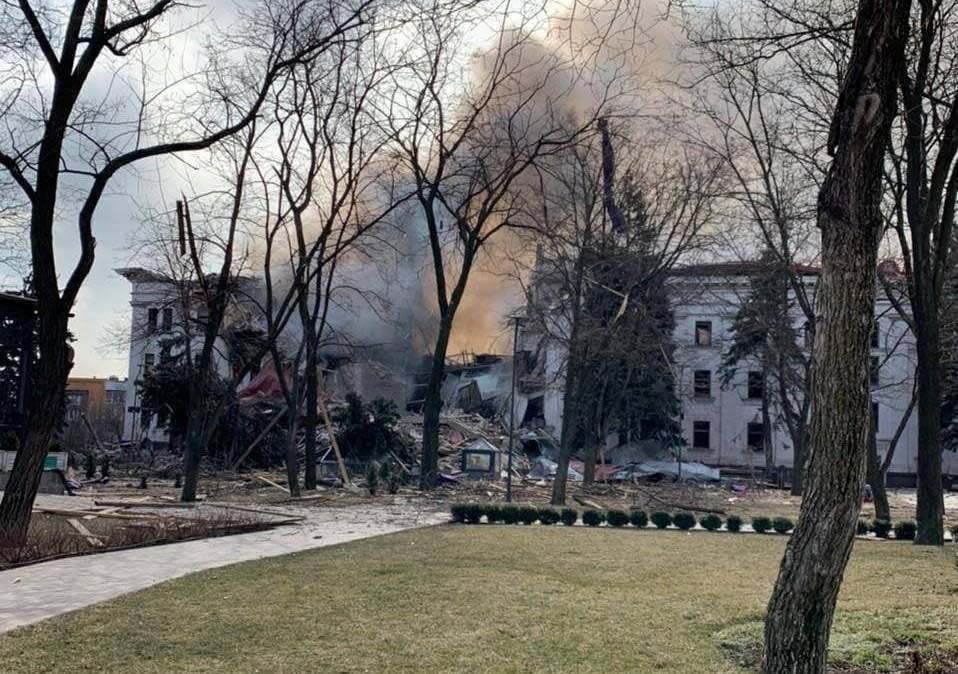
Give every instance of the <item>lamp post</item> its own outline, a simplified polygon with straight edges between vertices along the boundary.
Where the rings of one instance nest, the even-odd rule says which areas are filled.
[[[518,338],[521,316],[513,316],[515,322],[514,329],[512,372],[510,403],[509,435],[508,442],[507,479],[506,502],[512,502],[512,474],[514,441],[515,419],[515,402],[517,367]]]

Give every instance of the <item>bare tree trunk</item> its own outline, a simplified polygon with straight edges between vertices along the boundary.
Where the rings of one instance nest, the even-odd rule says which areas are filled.
[[[772,431],[771,416],[769,408],[770,404],[768,386],[768,381],[767,368],[763,366],[762,375],[762,397],[761,410],[763,434],[763,447],[765,463],[766,480],[771,480],[775,473],[774,456],[774,450],[772,440]]]
[[[297,423],[299,404],[294,407],[290,407],[287,411],[289,418],[287,426],[286,461],[287,479],[289,492],[291,497],[297,498],[301,496],[299,480],[299,474],[298,455],[296,439]]]
[[[873,499],[876,519],[891,521],[890,507],[885,486],[885,475],[880,466],[877,450],[877,432],[876,423],[873,418],[869,442],[866,470],[867,482],[871,490]]]
[[[61,412],[66,381],[71,365],[68,359],[66,317],[44,316],[41,320],[39,332],[40,359],[34,372],[28,410],[25,438],[17,453],[0,505],[0,546],[18,546],[25,543],[34,501],[41,481],[46,453]]]
[[[834,159],[819,193],[818,222],[822,235],[822,268],[817,297],[817,320],[812,367],[812,408],[804,494],[798,524],[788,544],[768,609],[765,627],[763,674],[824,674],[829,640],[837,596],[853,543],[860,506],[870,428],[869,349],[876,290],[875,270],[882,227],[881,206],[882,166],[889,131],[897,110],[897,80],[904,63],[903,53],[909,24],[910,0],[859,1],[853,48],[831,126],[828,147]]]
[[[915,543],[923,545],[944,545],[943,517],[944,513],[941,449],[940,445],[941,365],[937,318],[926,321],[916,320],[917,344],[917,357],[921,367],[916,368],[918,380],[918,437],[916,531]],[[925,307],[926,311],[937,311],[937,307]]]
[[[452,316],[441,319],[430,369],[430,375],[423,405],[423,442],[420,478],[420,489],[429,490],[436,486],[439,474],[438,457],[439,424],[442,404],[441,389],[445,371],[445,362],[452,325]]]
[[[304,427],[305,436],[304,445],[305,449],[304,488],[308,490],[315,490],[317,486],[317,470],[316,435],[319,422],[318,407],[318,360],[314,340],[310,339],[306,347],[306,369],[304,377],[305,393],[305,404]]]

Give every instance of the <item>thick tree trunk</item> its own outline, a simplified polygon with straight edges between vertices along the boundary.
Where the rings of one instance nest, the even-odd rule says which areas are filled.
[[[183,476],[183,485],[180,500],[184,502],[195,502],[197,493],[202,456],[205,446],[204,439],[205,435],[202,431],[203,421],[191,421],[186,436],[184,445]]]
[[[903,63],[910,5],[909,0],[860,0],[851,57],[836,107],[828,145],[834,159],[818,196],[818,222],[822,235],[822,271],[817,292],[817,321],[812,363],[812,407],[804,494],[798,524],[788,543],[766,616],[763,674],[824,674],[829,638],[839,588],[852,547],[859,511],[870,430],[869,349],[876,290],[875,270],[882,225],[881,209],[882,165],[889,132],[897,110],[897,82]]]
[[[305,490],[315,490],[317,486],[317,470],[316,435],[319,422],[318,405],[318,361],[315,345],[307,344],[306,353],[306,370],[304,378],[305,391],[304,440],[305,451],[304,486]]]
[[[918,437],[916,531],[915,543],[926,545],[944,545],[944,530],[943,523],[944,509],[941,449],[940,445],[941,365],[937,317],[929,320],[918,321],[917,356],[920,366],[916,369],[918,380]]]
[[[40,317],[39,334],[39,350],[40,358],[32,377],[24,440],[18,452],[0,503],[0,546],[19,546],[25,542],[34,502],[42,477],[44,463],[49,444],[63,408],[63,397],[70,366],[67,344],[67,319],[53,310]]]
[[[440,321],[439,329],[430,369],[430,374],[423,406],[423,441],[420,478],[420,489],[431,490],[436,486],[439,477],[438,456],[440,414],[442,405],[441,389],[445,371],[445,363],[452,324],[452,316],[448,316]]]

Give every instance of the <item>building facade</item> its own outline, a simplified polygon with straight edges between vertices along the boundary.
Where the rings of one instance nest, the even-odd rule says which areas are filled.
[[[685,446],[669,448],[674,456],[716,467],[761,470],[766,466],[765,447],[768,442],[774,466],[788,470],[794,466],[793,440],[773,395],[763,415],[764,388],[768,380],[757,361],[746,359],[739,363],[729,381],[724,381],[723,361],[733,340],[733,321],[749,292],[757,264],[707,264],[674,272],[668,283],[675,321],[672,370],[681,407],[680,423]],[[896,435],[895,451],[889,470],[889,484],[913,485],[917,464],[917,415],[909,410],[914,388],[915,346],[909,327],[884,293],[879,293],[875,309],[875,326],[871,346],[871,370],[872,406],[879,456],[883,460]],[[564,346],[533,325],[523,329],[518,350],[535,362],[520,379],[516,413],[525,424],[543,426],[558,438],[561,427],[564,383],[562,377],[566,354]],[[799,347],[808,355],[811,346],[804,315],[795,301],[788,302]],[[813,302],[818,270],[806,267],[797,274],[805,295]],[[958,477],[958,454],[943,451],[944,474]],[[619,440],[614,430],[606,441],[612,455]]]

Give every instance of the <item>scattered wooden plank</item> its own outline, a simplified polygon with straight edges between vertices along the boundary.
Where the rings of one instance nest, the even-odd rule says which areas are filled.
[[[193,508],[197,505],[195,503],[175,502],[161,501],[157,502],[153,502],[138,500],[133,501],[121,500],[97,500],[93,503],[98,506],[111,506],[119,508]]]
[[[67,521],[89,544],[95,547],[102,547],[104,544],[102,540],[94,535],[78,520],[74,518],[68,518]]]
[[[573,499],[581,505],[592,509],[599,510],[604,510],[604,507],[600,505],[594,501],[587,499],[577,495],[573,495]]]
[[[289,519],[294,518],[298,521],[302,521],[306,517],[298,516],[291,516],[289,513],[266,509],[235,505],[234,504],[209,502],[204,505],[215,507],[253,513],[262,514]]]
[[[287,494],[291,493],[289,489],[280,485],[277,483],[261,475],[254,475],[253,478],[259,480],[269,485],[286,493]]]
[[[34,507],[33,511],[46,514],[51,514],[77,518],[81,518],[92,515],[97,517],[101,517],[115,519],[134,520],[163,519],[163,516],[147,513],[135,514],[137,515],[117,512],[66,509],[45,507]]]

